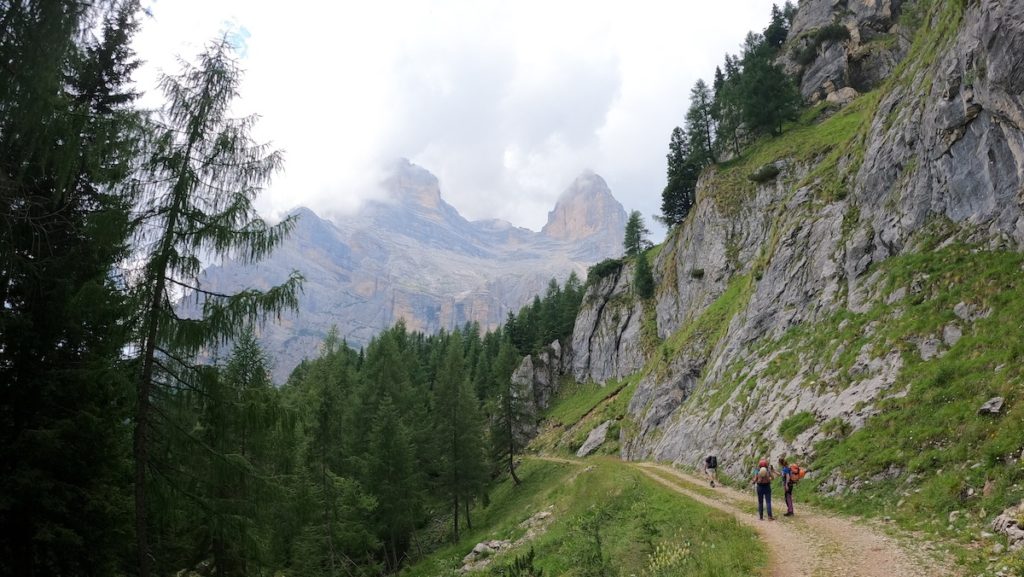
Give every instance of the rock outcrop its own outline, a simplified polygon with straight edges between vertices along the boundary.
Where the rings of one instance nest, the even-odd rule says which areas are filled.
[[[623,265],[607,276],[590,285],[583,299],[583,304],[574,326],[572,341],[571,373],[578,382],[591,380],[601,383],[630,374],[642,367],[645,361],[640,336],[643,319],[642,304],[629,296],[632,273],[632,267]]]
[[[811,103],[823,100],[835,92],[848,87],[860,92],[866,92],[878,86],[895,68],[910,47],[906,35],[911,32],[901,28],[900,19],[904,2],[900,0],[807,0],[801,2],[790,30],[789,50],[782,55],[781,60],[788,72],[800,80],[800,89],[804,99]]]
[[[524,412],[530,415],[538,415],[550,406],[551,401],[557,392],[564,369],[561,343],[556,340],[535,355],[527,355],[513,373],[511,379],[514,391],[521,392]],[[522,428],[514,433],[525,442],[536,434],[536,424],[528,420],[518,424]]]

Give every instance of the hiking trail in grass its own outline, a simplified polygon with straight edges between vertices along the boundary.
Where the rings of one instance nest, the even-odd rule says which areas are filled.
[[[797,501],[793,518],[782,516],[786,509],[781,490],[773,491],[773,511],[777,516],[775,521],[757,519],[756,498],[753,489],[747,492],[721,486],[711,489],[704,480],[668,466],[646,462],[634,462],[629,464],[663,486],[705,505],[733,515],[740,522],[755,529],[770,553],[765,574],[772,577],[790,577],[794,575],[817,577],[919,577],[923,575],[946,577],[958,576],[951,563],[939,559],[930,545],[920,543],[904,543],[865,522],[826,513]],[[583,465],[586,461],[540,456],[541,459]]]

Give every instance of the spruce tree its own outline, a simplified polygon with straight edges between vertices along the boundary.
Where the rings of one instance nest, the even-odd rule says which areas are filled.
[[[623,243],[626,257],[635,257],[652,246],[645,236],[651,233],[646,227],[643,221],[642,214],[638,211],[632,211],[629,216],[625,229],[624,239]]]
[[[633,287],[635,292],[640,298],[645,299],[652,297],[654,293],[654,282],[652,272],[645,253],[641,253],[636,260],[634,271]]]
[[[750,131],[760,134],[781,134],[784,122],[794,119],[798,114],[801,101],[800,94],[793,82],[774,61],[774,49],[759,35],[751,33],[746,40],[742,62],[743,70],[739,86],[739,98],[743,121]]]
[[[254,121],[252,117],[237,119],[228,116],[229,107],[238,90],[241,74],[226,38],[207,47],[196,66],[185,64],[179,76],[164,76],[159,83],[168,101],[154,122],[150,156],[144,165],[139,215],[144,266],[136,291],[139,313],[135,323],[139,370],[136,382],[136,404],[133,442],[137,555],[139,576],[150,575],[149,526],[147,495],[151,462],[150,443],[161,427],[151,407],[156,393],[194,385],[193,357],[203,349],[223,344],[238,336],[249,321],[296,306],[296,291],[302,278],[295,272],[285,283],[266,291],[247,290],[232,294],[217,294],[202,289],[199,280],[205,257],[232,257],[249,263],[263,258],[282,240],[295,221],[289,219],[270,227],[256,216],[253,199],[281,165],[281,154],[253,141],[249,133]],[[174,295],[182,291],[193,295],[202,310],[198,318],[184,318],[175,311]]]
[[[130,210],[120,186],[135,156],[138,116],[129,108],[135,96],[127,86],[136,63],[130,48],[137,7],[134,2],[52,0],[48,2],[0,2],[0,276],[0,441],[0,524],[5,536],[0,542],[0,575],[110,575],[126,571],[119,565],[130,530],[126,419],[130,386],[122,360],[126,308],[111,270],[126,254]]]
[[[699,174],[699,170],[690,159],[690,146],[684,132],[680,127],[676,127],[672,132],[667,159],[667,183],[662,193],[661,215],[660,219],[669,227],[677,225],[686,218],[694,202],[696,185]]]

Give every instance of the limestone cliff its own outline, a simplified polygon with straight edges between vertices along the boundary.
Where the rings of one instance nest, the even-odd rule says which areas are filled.
[[[696,466],[707,452],[717,453],[727,472],[742,474],[745,460],[760,454],[796,454],[811,458],[823,440],[844,438],[904,396],[919,394],[916,374],[938,357],[976,354],[956,348],[962,334],[990,334],[1000,310],[990,303],[1009,288],[994,271],[982,296],[950,267],[952,262],[984,262],[1021,251],[1024,235],[1024,3],[983,0],[961,3],[866,0],[810,0],[801,3],[793,29],[796,44],[809,37],[808,31],[835,22],[848,27],[851,35],[837,50],[817,45],[814,60],[796,67],[810,102],[846,86],[864,93],[842,110],[830,105],[819,119],[701,176],[696,207],[684,223],[670,234],[653,267],[659,290],[651,304],[661,345],[641,347],[636,325],[644,307],[629,296],[628,275],[620,274],[591,286],[573,336],[570,367],[576,379],[603,382],[637,370],[643,375],[628,408],[632,426],[622,428],[623,458],[675,460]],[[780,174],[766,183],[747,179],[766,163],[774,163]],[[1015,385],[1010,377],[987,380],[974,394]],[[919,22],[910,30],[913,19],[898,14],[913,9]],[[874,56],[856,55],[874,41]]]

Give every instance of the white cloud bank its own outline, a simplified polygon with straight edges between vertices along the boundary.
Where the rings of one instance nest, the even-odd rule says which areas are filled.
[[[726,51],[736,53],[747,31],[766,27],[772,0],[666,1],[553,1],[541,2],[449,1],[355,1],[153,0],[134,47],[146,64],[136,77],[150,107],[160,103],[154,87],[158,71],[176,72],[175,56],[192,59],[205,43],[230,29],[243,47],[245,75],[237,112],[261,114],[256,136],[286,151],[286,168],[261,198],[258,206],[270,218],[300,204],[324,214],[350,210],[377,191],[383,167],[398,157],[406,157],[439,176],[444,197],[468,218],[501,218],[536,230],[542,226],[559,193],[585,168],[601,174],[627,210],[638,209],[648,218],[659,211],[669,133],[684,118],[690,86],[701,76],[709,81]]]

